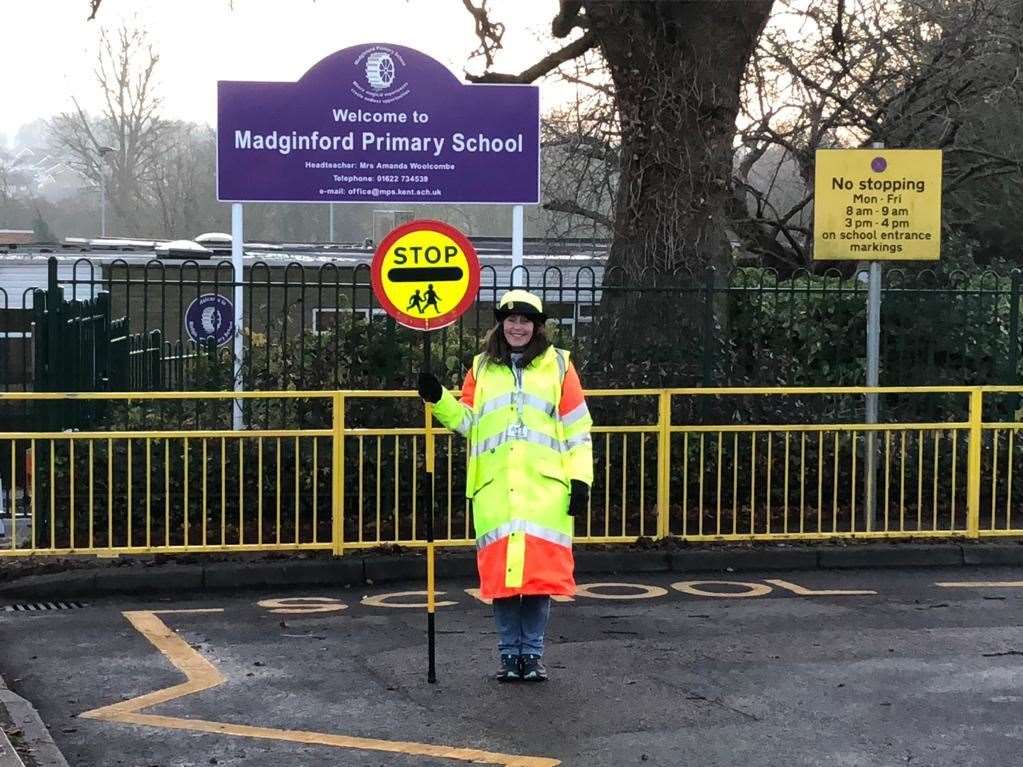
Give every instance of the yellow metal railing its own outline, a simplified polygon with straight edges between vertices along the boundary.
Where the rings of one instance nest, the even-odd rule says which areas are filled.
[[[0,432],[0,478],[6,503],[0,556],[318,550],[334,552],[385,545],[425,546],[425,515],[432,504],[438,545],[472,545],[471,509],[464,496],[465,441],[438,427],[426,430],[420,401],[410,392],[337,391],[331,392],[0,394],[0,408],[17,407],[44,420],[47,407],[92,403],[88,423],[108,425],[109,430]],[[984,416],[1023,393],[1023,387],[597,390],[586,394],[598,421],[593,430],[594,480],[588,513],[576,518],[576,537],[580,543],[611,543],[672,536],[692,541],[1011,536],[1023,535],[1023,488],[1018,480],[1022,423],[1014,413],[1003,422]],[[899,398],[938,396],[954,401],[948,421],[863,423],[807,417],[774,424],[734,414],[759,412],[753,404],[827,398],[859,403],[867,392]],[[873,444],[876,458],[876,509],[867,509],[865,453]],[[229,427],[234,401],[241,401],[250,427],[238,432]],[[423,472],[430,444],[434,472]]]

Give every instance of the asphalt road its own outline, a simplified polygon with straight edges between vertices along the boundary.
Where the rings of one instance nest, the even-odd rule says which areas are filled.
[[[424,611],[387,605],[418,600],[419,596],[386,596],[379,605],[361,601],[423,586],[280,592],[155,600],[103,599],[80,609],[0,614],[0,671],[11,688],[35,704],[72,767],[242,765],[254,767],[321,765],[459,765],[469,761],[522,767],[655,765],[719,767],[1018,765],[1023,736],[1023,568],[955,569],[946,570],[810,572],[706,576],[736,583],[674,586],[679,574],[598,578],[643,585],[635,588],[596,587],[592,593],[646,598],[604,600],[587,595],[554,607],[546,657],[552,680],[542,685],[501,685],[492,680],[495,636],[490,609],[462,590],[472,583],[445,583],[445,599],[457,602],[438,609],[438,685],[426,684]],[[942,587],[939,582],[1019,582],[1016,586]],[[876,590],[861,595],[797,593],[801,590]],[[315,608],[330,611],[302,614],[271,611]],[[710,596],[715,591],[749,596]]]

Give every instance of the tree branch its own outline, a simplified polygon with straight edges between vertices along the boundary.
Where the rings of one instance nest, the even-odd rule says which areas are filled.
[[[1008,165],[1012,165],[1023,169],[1023,160],[1001,154],[993,153],[984,149],[969,147],[952,147],[945,151],[947,154],[956,153],[967,153],[977,155],[986,159],[1003,162]]]
[[[473,17],[475,22],[475,32],[480,42],[480,47],[473,53],[473,57],[482,55],[485,59],[487,68],[493,65],[493,52],[502,48],[502,40],[505,28],[503,23],[490,21],[486,0],[481,0],[479,7],[474,5],[472,0],[463,0],[463,5]]]
[[[1020,173],[1019,167],[1006,167],[999,161],[988,161],[981,162],[963,172],[944,186],[943,193],[947,195],[954,191],[968,181],[976,181],[991,177]]]
[[[586,209],[582,207],[575,201],[566,199],[555,199],[547,202],[542,205],[543,209],[554,212],[561,212],[584,217],[608,228],[613,228],[613,221],[607,216],[598,212]]]
[[[577,40],[550,54],[540,61],[524,70],[517,75],[506,73],[486,72],[480,75],[466,74],[466,78],[471,82],[477,83],[528,84],[548,73],[562,64],[581,55],[596,45],[596,36],[591,32],[587,32]]]
[[[555,38],[565,38],[575,28],[584,26],[584,22],[580,14],[582,4],[582,0],[561,0],[559,13],[552,22],[552,33]]]
[[[573,156],[581,156],[588,159],[604,162],[611,161],[618,162],[618,152],[610,143],[591,136],[572,134],[566,135],[559,135],[551,139],[542,141],[541,148],[545,149],[557,147],[568,147]]]

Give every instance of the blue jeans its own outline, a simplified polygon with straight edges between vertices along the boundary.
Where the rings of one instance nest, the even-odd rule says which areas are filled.
[[[551,598],[546,595],[530,595],[493,599],[493,608],[495,621],[499,637],[499,654],[517,656],[526,654],[543,655],[544,635],[550,614]]]

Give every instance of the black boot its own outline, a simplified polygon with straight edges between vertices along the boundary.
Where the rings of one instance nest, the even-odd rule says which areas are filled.
[[[497,680],[501,682],[506,682],[519,681],[522,679],[521,662],[522,659],[518,656],[506,655],[502,655],[500,668],[496,675]]]
[[[524,681],[535,682],[547,681],[547,672],[541,660],[541,656],[533,654],[522,655],[521,677]]]

